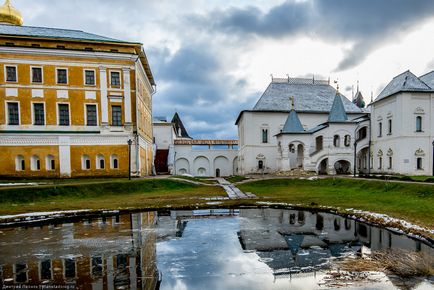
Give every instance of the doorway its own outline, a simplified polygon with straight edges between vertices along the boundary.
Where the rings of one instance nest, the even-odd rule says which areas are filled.
[[[218,169],[220,168],[216,169],[216,177],[220,177],[221,173],[220,175],[220,169]]]

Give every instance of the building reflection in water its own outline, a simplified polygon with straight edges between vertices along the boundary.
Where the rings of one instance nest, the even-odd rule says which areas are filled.
[[[99,217],[73,223],[53,224],[34,227],[7,229],[3,229],[0,235],[0,246],[1,284],[6,285],[41,285],[45,284],[58,285],[67,285],[69,289],[157,289],[159,276],[156,264],[156,237],[154,229],[157,219],[157,214],[153,212],[131,214]]]

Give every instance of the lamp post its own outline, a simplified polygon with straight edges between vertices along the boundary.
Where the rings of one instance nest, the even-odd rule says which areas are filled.
[[[131,146],[133,142],[130,138],[127,143],[128,143],[128,177],[130,181],[131,179]]]

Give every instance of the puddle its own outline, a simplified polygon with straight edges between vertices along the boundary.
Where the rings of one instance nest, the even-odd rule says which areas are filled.
[[[287,209],[251,208],[226,210],[222,209],[208,210],[147,212],[127,214],[109,213],[97,218],[87,218],[73,222],[51,223],[35,226],[4,228],[0,233],[0,289],[21,289],[28,285],[53,285],[60,289],[267,289],[329,289],[333,288],[350,289],[402,289],[403,285],[412,285],[404,289],[434,289],[433,280],[423,279],[405,281],[379,273],[338,273],[331,271],[336,260],[354,259],[362,249],[375,251],[390,249],[401,249],[434,255],[434,249],[422,241],[328,213],[314,213]]]

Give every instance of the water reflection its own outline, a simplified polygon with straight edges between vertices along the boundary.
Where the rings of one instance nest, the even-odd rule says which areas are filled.
[[[324,276],[323,271],[329,267],[331,258],[341,258],[359,251],[363,245],[375,250],[399,248],[415,251],[422,251],[434,256],[433,249],[420,241],[335,215],[283,209],[258,208],[259,209],[148,212],[109,216],[105,216],[68,223],[1,229],[0,234],[0,268],[1,286],[22,285],[63,285],[76,289],[158,289],[161,285],[161,289],[229,289],[285,289],[289,287],[296,289],[318,289],[318,281]],[[385,281],[376,288],[388,288],[392,286],[391,281]]]

